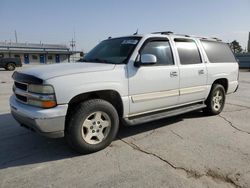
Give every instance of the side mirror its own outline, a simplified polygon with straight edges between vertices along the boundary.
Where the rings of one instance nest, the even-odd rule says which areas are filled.
[[[155,55],[149,54],[144,54],[142,55],[141,56],[141,60],[140,61],[142,65],[150,65],[158,63],[157,62],[157,57]]]

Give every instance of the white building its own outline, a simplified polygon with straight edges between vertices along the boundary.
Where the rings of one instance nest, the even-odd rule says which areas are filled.
[[[52,63],[69,62],[73,59],[76,60],[80,59],[80,54],[83,54],[79,51],[71,51],[66,45],[50,44],[46,44],[18,43],[14,43],[0,42],[0,57],[9,58],[7,57],[12,57],[21,58],[22,63],[26,64],[35,63],[48,64]]]

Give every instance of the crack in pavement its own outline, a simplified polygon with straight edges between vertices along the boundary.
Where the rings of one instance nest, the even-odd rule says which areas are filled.
[[[134,143],[132,142],[125,141],[124,139],[120,138],[119,138],[121,141],[130,147],[135,150],[143,153],[147,155],[150,155],[156,158],[165,163],[169,166],[175,170],[178,170],[186,173],[187,178],[192,178],[199,179],[205,176],[208,177],[209,177],[215,181],[219,181],[230,184],[231,185],[234,187],[239,188],[241,188],[241,186],[236,184],[238,183],[228,176],[230,175],[229,174],[227,175],[220,174],[208,168],[206,172],[202,174],[194,170],[187,169],[184,167],[177,166],[173,164],[173,163],[166,159],[165,159],[157,154],[143,149]],[[240,176],[240,174],[237,175]],[[235,180],[237,181],[239,179]]]
[[[225,103],[233,106],[244,107],[246,109],[250,109],[250,107],[248,106],[242,105],[231,103],[227,103],[229,102]]]
[[[153,130],[149,132],[149,133],[142,137],[137,139],[133,137],[130,137],[135,141],[136,141],[146,138],[151,135],[155,133],[156,131],[156,129],[153,129]]]
[[[172,133],[181,139],[185,139],[183,137],[174,131],[172,130],[170,130]]]
[[[244,133],[250,134],[250,132],[243,130],[239,128],[234,125],[232,125],[234,124],[225,117],[220,114],[218,116],[228,123],[228,124],[236,130],[237,130]]]
[[[227,111],[228,110],[223,110],[223,112],[236,112],[250,110],[247,108],[243,109],[235,110],[229,110]]]

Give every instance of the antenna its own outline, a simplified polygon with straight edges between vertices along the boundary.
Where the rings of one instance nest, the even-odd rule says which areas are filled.
[[[133,35],[137,35],[138,33],[138,27],[136,31]]]

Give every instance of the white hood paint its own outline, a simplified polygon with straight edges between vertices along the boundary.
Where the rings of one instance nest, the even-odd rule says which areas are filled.
[[[18,72],[25,74],[32,75],[41,79],[46,80],[52,78],[66,75],[83,73],[90,72],[105,71],[114,69],[115,65],[111,64],[97,63],[90,63],[82,62],[80,63],[63,63],[57,64],[47,65],[31,68],[26,69]]]

